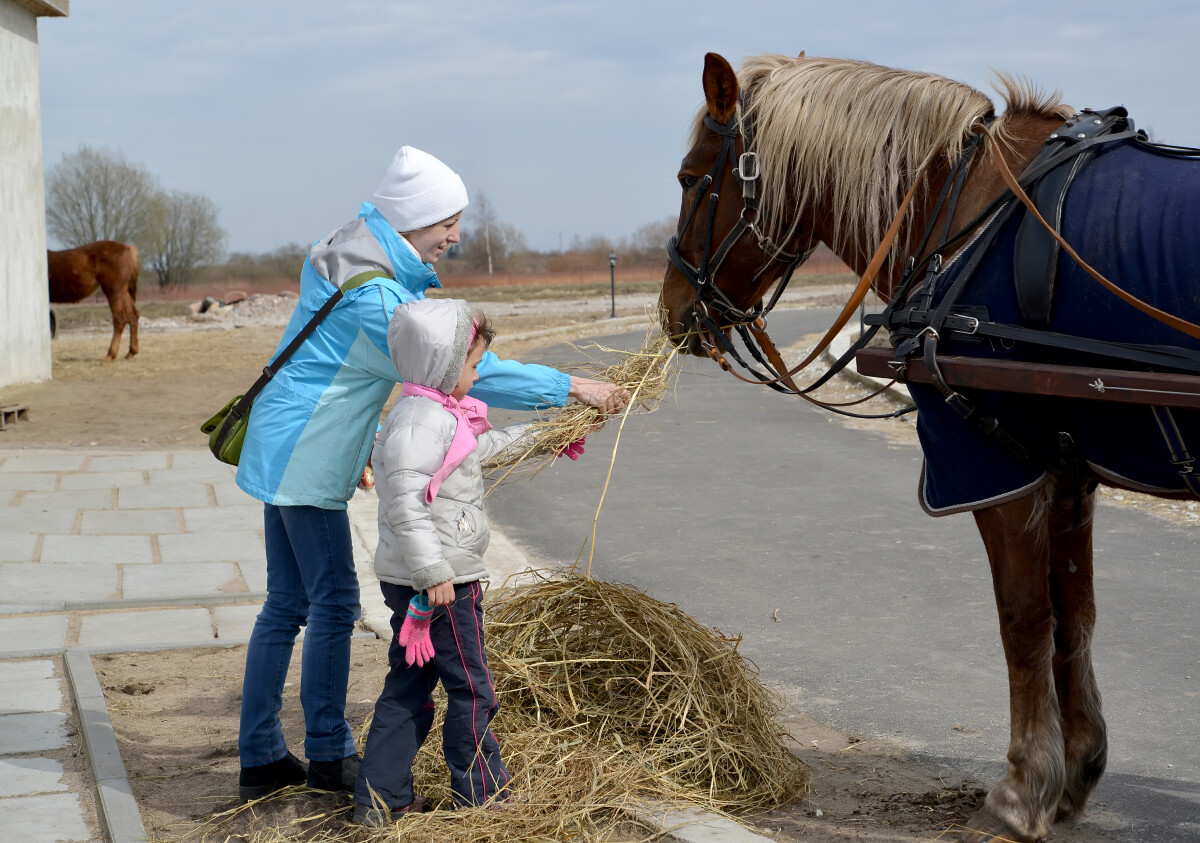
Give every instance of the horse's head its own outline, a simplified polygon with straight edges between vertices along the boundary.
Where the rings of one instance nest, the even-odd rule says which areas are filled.
[[[722,56],[709,52],[705,58],[703,81],[707,112],[679,169],[678,179],[683,192],[677,235],[669,242],[669,256],[661,296],[664,326],[670,336],[692,354],[706,355],[718,331],[727,331],[730,326],[753,321],[760,313],[765,292],[786,276],[807,256],[816,241],[792,228],[782,246],[774,244],[763,232],[758,207],[762,193],[759,164],[753,145],[753,131],[739,103],[739,85],[736,73]]]

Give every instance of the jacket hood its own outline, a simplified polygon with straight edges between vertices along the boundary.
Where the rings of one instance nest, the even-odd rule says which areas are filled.
[[[457,384],[468,355],[471,336],[472,310],[465,301],[448,299],[431,300],[427,299],[409,302],[396,307],[388,327],[388,347],[392,361],[404,381],[418,384],[449,394]]]

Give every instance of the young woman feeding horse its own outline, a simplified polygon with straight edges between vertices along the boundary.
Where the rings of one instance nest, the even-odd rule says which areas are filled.
[[[1097,481],[1168,497],[1200,498],[1200,484],[1186,446],[1200,447],[1200,411],[1186,408],[1200,390],[1200,299],[1194,291],[1196,208],[1200,210],[1200,152],[1149,144],[1122,109],[1079,113],[1023,84],[1001,76],[1006,108],[999,117],[985,95],[952,80],[855,61],[771,55],[750,58],[737,74],[721,56],[707,55],[702,79],[705,101],[678,175],[683,194],[678,234],[671,242],[661,298],[668,330],[693,354],[711,356],[727,369],[749,360],[743,379],[800,394],[790,376],[816,358],[816,351],[790,371],[770,341],[763,318],[795,268],[819,241],[827,244],[863,278],[825,341],[842,329],[871,287],[891,306],[874,323],[890,329],[896,368],[907,372],[910,360],[926,364],[931,383],[911,383],[925,461],[920,503],[932,515],[972,511],[989,557],[1010,683],[1009,769],[959,839],[1036,841],[1057,821],[1082,811],[1106,766],[1107,738],[1090,652],[1095,616],[1092,567],[1093,494]],[[1026,375],[1045,365],[1178,373],[1197,385],[1190,397],[1151,388],[1135,404],[1031,394],[1027,384],[1011,382],[1001,392],[956,388],[938,368],[946,353],[984,362],[1018,362]],[[744,358],[731,341],[739,335],[748,347]]]

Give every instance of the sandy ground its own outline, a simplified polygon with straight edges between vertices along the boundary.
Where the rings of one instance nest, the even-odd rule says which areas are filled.
[[[205,445],[198,424],[253,381],[278,342],[282,325],[247,322],[238,329],[209,322],[168,321],[142,328],[142,351],[135,359],[102,360],[109,339],[105,332],[63,333],[54,343],[54,381],[3,390],[4,403],[26,404],[31,419],[0,433],[0,448],[72,447],[155,448]],[[234,803],[237,776],[236,731],[244,648],[102,656],[96,660],[132,784],[152,840],[173,840]],[[907,841],[943,839],[946,828],[964,820],[982,802],[983,783],[966,780],[907,756],[900,748],[871,743],[814,721],[793,707],[787,724],[796,741],[793,750],[813,768],[813,791],[807,798],[747,820],[781,841]],[[360,724],[369,712],[386,670],[384,642],[355,640],[348,718]],[[593,331],[599,315],[526,303],[493,314],[502,335],[577,323],[579,337]],[[292,748],[302,747],[302,720],[294,683],[285,700],[283,718]],[[915,436],[909,421],[861,422],[909,443]],[[560,341],[570,333],[496,346],[502,356],[517,356],[534,345]],[[246,841],[246,827],[204,827],[212,841]],[[323,801],[301,803],[293,814],[322,815],[345,803],[326,796]],[[830,387],[825,397],[842,400],[860,388],[841,381]],[[645,313],[644,301],[622,301],[618,315]],[[1056,841],[1083,840],[1067,828],[1059,828]],[[841,303],[837,294],[812,303]],[[298,682],[298,664],[291,676]]]

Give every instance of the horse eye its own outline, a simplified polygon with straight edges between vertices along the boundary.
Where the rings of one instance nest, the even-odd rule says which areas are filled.
[[[697,177],[691,176],[681,176],[679,179],[681,185],[684,190],[690,190],[695,187],[699,180]]]

